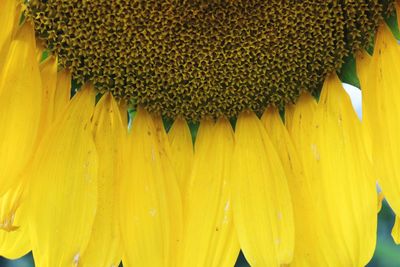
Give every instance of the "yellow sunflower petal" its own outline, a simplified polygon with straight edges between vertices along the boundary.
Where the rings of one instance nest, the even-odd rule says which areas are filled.
[[[373,88],[376,87],[376,79],[371,75],[376,75],[370,72],[374,70],[371,67],[372,61],[372,57],[365,51],[357,54],[356,60],[357,64],[357,74],[359,79],[361,83],[362,91],[362,122],[363,136],[368,154],[370,160],[373,162],[372,149],[372,135],[373,125],[376,125],[378,117],[373,114],[369,114],[373,108],[376,109],[376,101],[375,96],[367,92],[369,90],[365,87]]]
[[[93,225],[91,237],[88,245],[80,261],[80,266],[85,266],[89,267],[93,266],[102,267],[118,266],[122,255],[122,250],[120,242],[118,214],[117,207],[117,186],[122,158],[121,148],[122,148],[121,136],[125,135],[125,129],[123,126],[119,112],[119,108],[112,95],[108,94],[101,98],[96,107],[92,123],[93,127],[94,139],[99,157],[98,184],[98,190],[97,213]]]
[[[14,260],[20,258],[28,253],[31,249],[28,228],[26,225],[22,225],[12,232],[8,232],[4,230],[0,230],[0,255],[5,258]],[[15,222],[18,223],[19,217],[23,216],[23,212],[18,211],[15,216]]]
[[[169,248],[168,265],[172,266],[176,266],[177,257],[182,237],[182,225],[183,221],[182,216],[182,200],[176,176],[176,171],[173,167],[171,159],[171,149],[167,134],[165,130],[161,116],[153,116],[154,125],[155,127],[157,140],[160,150],[160,162],[161,160],[164,176],[165,188],[168,201],[173,205],[169,205],[169,215],[174,218],[173,222],[169,227],[169,235],[175,239],[173,239]]]
[[[2,223],[2,228],[9,229],[9,231],[2,229],[0,231],[0,255],[7,258],[12,259],[20,258],[21,257],[29,252],[31,248],[30,243],[28,228],[27,214],[27,210],[29,207],[29,203],[21,199],[22,195],[21,188],[22,184],[20,184],[14,188],[14,187],[5,194],[0,198],[1,212],[5,211],[10,212],[8,211],[12,210],[12,214],[8,214],[9,218],[8,223],[8,228],[4,221]],[[15,207],[10,209],[9,204]],[[19,205],[14,206],[16,203]],[[13,226],[10,229],[9,226]]]
[[[171,151],[172,161],[176,171],[177,175],[178,182],[182,193],[186,191],[187,185],[189,180],[193,162],[193,145],[190,130],[185,120],[178,118],[173,124],[168,134],[169,139],[171,146]]]
[[[15,19],[17,15],[17,1],[13,0],[0,0],[0,30],[1,28],[0,35],[0,70],[4,64],[4,60],[8,50],[10,44],[12,39],[12,34],[16,25],[15,24]]]
[[[21,203],[23,198],[24,191],[26,184],[22,181],[16,185],[10,188],[0,199],[0,229],[7,231],[12,231],[19,227],[15,225],[14,218],[15,220],[15,214]]]
[[[1,210],[0,215],[1,227],[9,232],[8,234],[3,233],[3,241],[0,253],[9,258],[17,258],[22,256],[30,250],[29,236],[27,230],[27,220],[21,221],[21,218],[27,218],[26,214],[21,214],[22,207],[19,206],[22,205],[27,206],[26,201],[23,200],[23,195],[27,186],[29,186],[29,172],[23,172],[21,176],[22,178],[18,185],[11,188],[1,199]],[[49,128],[53,121],[54,101],[57,78],[57,61],[55,57],[50,57],[39,66],[42,80],[42,85],[43,89],[42,94],[42,103],[40,124],[38,137],[36,141],[37,146],[40,140],[40,139]]]
[[[384,194],[381,192],[378,193],[377,204],[378,202],[377,207],[377,213],[379,213],[381,211],[382,207],[382,203],[384,199]]]
[[[145,110],[139,109],[135,117],[131,131],[126,145],[127,151],[125,168],[120,185],[120,219],[121,233],[124,249],[124,256],[123,260],[124,266],[174,266],[169,263],[174,261],[176,250],[181,237],[177,225],[181,225],[181,202],[176,200],[180,195],[173,171],[168,160],[169,155],[164,155],[170,150],[166,147],[168,143],[167,137],[162,137],[164,133],[157,131],[152,118]]]
[[[39,136],[43,136],[44,132],[48,130],[50,126],[53,121],[54,103],[57,81],[57,57],[51,56],[40,64],[40,71],[42,83],[42,102],[41,119],[39,129]]]
[[[93,111],[94,101],[94,93],[92,88],[86,88],[77,93],[69,105],[64,115],[52,127],[47,133],[40,145],[36,154],[30,170],[31,181],[28,199],[29,203],[29,230],[35,262],[37,266],[45,267],[78,265],[81,256],[85,249],[90,237],[93,221],[96,213],[97,197],[97,154],[91,133],[90,120]]]
[[[293,127],[293,121],[296,109],[296,106],[293,104],[287,104],[285,108],[285,110],[284,123],[289,132],[290,131],[291,131]],[[303,94],[299,97],[299,102]]]
[[[53,121],[54,121],[61,115],[62,115],[68,104],[70,100],[71,94],[71,72],[67,70],[63,70],[57,73],[57,82],[56,89],[54,97],[54,102]]]
[[[284,125],[280,117],[278,110],[270,108],[265,111],[262,117],[262,121],[273,144],[280,158],[284,168],[288,183],[291,195],[294,213],[295,229],[295,244],[300,244],[295,246],[293,263],[289,266],[315,266],[318,261],[313,258],[314,250],[318,251],[319,247],[311,246],[315,244],[301,245],[306,244],[306,240],[312,236],[315,229],[308,219],[313,218],[313,212],[312,201],[309,182],[306,178],[296,150],[287,130]]]
[[[38,41],[37,39],[36,46],[36,59],[40,64],[44,58],[43,55],[45,48],[43,41]]]
[[[400,244],[400,220],[398,216],[395,217],[395,222],[391,232],[392,237],[394,241],[397,245]]]
[[[252,266],[278,266],[289,263],[292,259],[294,246],[294,230],[291,200],[285,174],[280,160],[262,124],[254,113],[244,112],[238,117],[235,133],[236,142],[233,156],[231,172],[232,180],[232,200],[235,226],[237,231],[241,247],[246,258]]]
[[[230,190],[229,172],[234,144],[233,131],[229,122],[225,119],[221,119],[214,125],[210,123],[201,124],[200,128],[203,134],[198,137],[196,142],[203,142],[202,138],[208,139],[208,146],[200,146],[196,151],[191,178],[191,182],[184,197],[185,208],[184,211],[184,232],[182,248],[181,262],[180,266],[233,266],[239,253],[239,246],[233,226]]]
[[[312,190],[312,198],[315,208],[314,216],[305,219],[312,224],[317,237],[310,235],[309,243],[315,245],[315,241],[320,250],[313,250],[317,254],[321,253],[324,258],[315,266],[365,266],[371,258],[375,247],[377,222],[376,207],[376,195],[375,182],[371,174],[371,168],[361,134],[361,125],[348,97],[336,75],[331,75],[326,79],[314,117],[312,127],[308,129],[303,128],[311,137],[303,161],[309,161],[310,172],[308,173]],[[299,245],[308,246],[307,242]]]
[[[397,215],[400,214],[400,170],[398,162],[400,161],[400,142],[398,136],[400,129],[400,107],[397,102],[400,97],[399,83],[400,69],[398,62],[398,58],[400,58],[400,47],[387,26],[383,23],[378,30],[373,56],[369,63],[364,61],[358,62],[357,71],[358,69],[363,95],[363,122],[369,126],[370,134],[372,142],[373,161],[378,180],[386,199]]]
[[[310,135],[309,130],[312,126],[313,120],[313,115],[317,107],[317,103],[313,97],[309,93],[306,92],[302,93],[297,102],[295,107],[291,105],[285,109],[285,123],[289,133],[292,138],[293,142],[298,153],[303,166],[304,171],[310,170],[310,166],[307,166],[308,162],[304,162],[302,159],[305,157],[304,153],[309,150]]]
[[[35,59],[35,44],[33,28],[29,23],[25,23],[18,33],[15,40],[11,44],[9,52],[6,59],[6,63],[0,74],[0,126],[2,130],[0,132],[0,161],[3,166],[8,166],[0,168],[0,195],[4,194],[8,189],[18,181],[18,176],[29,160],[35,147],[40,119],[42,93],[40,75],[38,65]]]

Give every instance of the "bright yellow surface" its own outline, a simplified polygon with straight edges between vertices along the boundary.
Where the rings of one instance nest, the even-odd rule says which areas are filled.
[[[35,44],[33,28],[29,23],[25,23],[11,44],[5,62],[4,66],[0,73],[0,129],[0,160],[5,168],[0,168],[0,196],[8,190],[20,180],[19,176],[29,160],[36,147],[37,137],[40,118],[42,99],[42,92],[40,75],[38,65],[35,58]]]
[[[178,181],[182,194],[186,191],[187,187],[187,183],[189,180],[193,162],[193,146],[191,133],[189,127],[184,119],[179,118],[176,119],[168,133],[169,141],[171,145],[171,159],[175,169]]]
[[[122,123],[118,105],[110,94],[103,96],[97,104],[93,118],[92,123],[94,139],[99,159],[98,179],[97,183],[98,187],[97,210],[92,229],[90,241],[82,256],[82,259],[79,266],[90,267],[94,266],[99,267],[103,267],[118,266],[122,256],[122,248],[120,242],[120,238],[117,201],[118,197],[117,187],[120,175],[121,165],[124,161],[122,151],[122,139],[127,130]]]
[[[225,119],[220,119],[215,125],[208,121],[202,121],[199,130],[201,132],[196,141],[196,154],[194,158],[193,168],[188,187],[183,199],[184,203],[184,232],[180,258],[180,266],[208,266],[212,267],[233,266],[237,258],[239,251],[239,246],[233,224],[232,208],[230,192],[230,174],[231,160],[234,146],[233,131],[229,122]],[[205,145],[197,145],[203,143]]]
[[[15,30],[18,16],[19,12],[19,8],[17,8],[17,0],[0,0],[0,30],[1,28],[0,35],[0,70],[5,63],[4,61],[9,49],[10,43],[12,40],[12,35]]]
[[[65,109],[67,106],[69,102],[71,94],[71,73],[66,70],[62,70],[57,73],[57,81],[56,90],[54,96],[54,103],[53,120],[55,120],[64,113]]]
[[[309,223],[313,229],[301,242],[297,242],[295,246],[311,247],[308,253],[296,254],[293,266],[365,266],[371,258],[375,247],[377,216],[376,212],[377,200],[375,185],[362,134],[361,125],[353,109],[349,98],[336,75],[332,75],[326,79],[317,108],[312,108],[311,100],[299,103],[296,107],[300,110],[293,118],[293,125],[292,132],[300,135],[291,135],[302,154],[303,167],[307,170],[305,176],[311,193],[305,196],[304,201],[312,203],[313,212],[304,212],[303,223]]]
[[[361,84],[363,96],[363,108],[366,116],[362,115],[366,130],[371,137],[372,149],[372,161],[374,165],[378,181],[381,187],[386,199],[396,214],[400,214],[400,170],[399,166],[400,156],[400,143],[399,139],[400,127],[400,107],[397,102],[400,95],[399,85],[400,69],[398,63],[400,56],[400,48],[396,40],[386,25],[381,25],[376,36],[374,52],[372,57],[364,55],[358,63],[357,68]],[[396,223],[392,232],[395,241],[399,242],[398,220],[396,218]]]
[[[294,227],[291,200],[284,170],[278,155],[262,124],[254,113],[244,112],[238,118],[235,131],[235,146],[231,168],[232,184],[232,201],[234,216],[234,221],[241,247],[247,259],[252,266],[278,266],[292,261],[294,245]]]
[[[28,198],[29,208],[28,215],[30,235],[34,258],[37,266],[44,267],[73,266],[79,263],[90,237],[93,222],[96,214],[97,201],[97,177],[98,161],[96,149],[91,133],[90,118],[93,112],[94,102],[93,88],[85,88],[72,99],[64,115],[60,117],[48,132],[44,140],[40,145],[34,158],[30,172],[31,179]]]
[[[181,222],[182,210],[179,190],[175,175],[171,166],[168,139],[160,126],[156,126],[151,116],[144,109],[139,109],[134,120],[132,128],[125,145],[126,151],[125,157],[127,160],[124,165],[123,174],[120,178],[120,216],[121,233],[124,249],[123,262],[125,266],[173,266],[177,253],[177,247],[181,241]]]
[[[291,195],[294,214],[295,228],[295,242],[294,259],[292,263],[293,266],[316,266],[312,264],[314,260],[309,257],[313,255],[314,251],[320,249],[310,245],[312,244],[304,245],[306,241],[315,230],[312,223],[308,220],[313,217],[312,202],[309,185],[304,172],[300,159],[289,134],[282,121],[279,113],[277,109],[270,108],[262,115],[262,121],[280,158],[284,168],[288,183]],[[297,118],[293,119],[297,122]]]
[[[19,183],[18,185],[13,187],[5,194],[0,199],[0,209],[2,229],[0,229],[0,255],[7,258],[14,259],[21,257],[31,250],[27,221],[27,209],[30,207],[26,201],[21,201],[23,187],[24,183]]]
[[[54,110],[55,97],[57,82],[57,61],[56,57],[51,56],[45,61],[40,64],[40,70],[42,85],[42,92],[41,117],[39,129],[39,141],[50,127],[53,122],[53,118],[55,117]]]

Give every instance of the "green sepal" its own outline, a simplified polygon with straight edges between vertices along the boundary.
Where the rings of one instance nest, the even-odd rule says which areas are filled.
[[[354,86],[358,88],[360,88],[360,83],[357,75],[356,66],[356,61],[353,55],[351,55],[347,57],[343,60],[345,61],[341,68],[338,72],[338,76],[342,82],[347,83]]]
[[[386,23],[390,29],[392,33],[397,40],[400,40],[400,32],[398,24],[397,16],[396,12],[392,12],[390,15],[385,17],[384,19]]]

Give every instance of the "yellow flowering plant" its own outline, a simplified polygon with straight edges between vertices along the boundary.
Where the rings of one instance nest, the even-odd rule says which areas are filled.
[[[156,0],[142,1],[0,0],[0,256],[18,258],[32,250],[35,266],[118,266],[122,260],[123,266],[233,266],[241,249],[250,266],[364,266],[370,261],[376,245],[377,215],[382,197],[376,190],[377,181],[395,214],[400,213],[400,140],[400,108],[397,104],[400,48],[394,35],[398,35],[396,16],[400,2],[371,0],[362,1]],[[336,72],[362,88],[363,119],[359,120]],[[397,220],[392,234],[396,242],[400,240]]]

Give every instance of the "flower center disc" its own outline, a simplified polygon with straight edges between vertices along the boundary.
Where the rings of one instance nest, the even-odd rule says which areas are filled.
[[[367,44],[379,20],[383,6],[374,0],[356,1],[345,1],[327,0],[322,1],[256,0],[115,0],[85,0],[30,0],[28,4],[28,17],[34,21],[37,38],[44,40],[47,48],[58,55],[60,67],[71,69],[73,77],[80,83],[91,81],[100,92],[110,91],[115,97],[128,99],[136,105],[142,105],[149,111],[172,117],[181,116],[195,120],[205,116],[221,116],[234,117],[246,108],[260,113],[269,105],[280,106],[295,101],[302,90],[316,92],[327,73],[339,69],[346,55]]]

